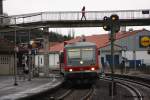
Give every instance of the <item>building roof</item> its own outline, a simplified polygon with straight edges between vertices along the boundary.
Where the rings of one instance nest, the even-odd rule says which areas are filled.
[[[107,34],[104,34],[100,35],[96,35],[88,36],[84,37],[86,38],[86,41],[91,42],[97,43],[95,44],[99,47],[103,45],[103,43],[100,43],[101,41],[104,42],[104,41],[108,42],[108,35]],[[50,52],[57,51],[62,51],[64,47],[64,43],[60,43],[60,44],[55,45],[51,47],[50,47],[49,51],[50,49]],[[77,37],[71,40],[67,41],[67,43],[72,43],[80,41],[81,37]]]
[[[109,35],[110,34],[101,34],[99,35],[85,36],[86,40],[86,41],[91,42],[97,43],[96,44],[99,49],[100,48],[104,47],[110,44]],[[114,35],[116,36],[114,36],[116,40],[126,37],[133,35],[134,35],[139,32],[144,30],[134,30],[136,31],[123,32],[119,32]],[[64,43],[60,43],[60,44],[55,45],[49,48],[50,53],[51,52],[58,51],[62,51],[64,47]],[[72,43],[80,41],[82,37],[77,37],[71,40],[67,41],[67,43]]]
[[[93,43],[89,42],[85,42],[87,41],[83,42],[77,42],[65,45],[65,49],[66,48],[78,47],[89,46],[93,46],[91,47],[96,46],[96,44],[92,42]]]

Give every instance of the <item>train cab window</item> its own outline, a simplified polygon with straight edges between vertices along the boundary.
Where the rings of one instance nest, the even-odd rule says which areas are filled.
[[[80,49],[69,49],[68,52],[68,58],[71,59],[79,59],[80,57]]]
[[[67,61],[68,65],[78,66],[79,65],[83,65],[84,66],[85,65],[89,65],[94,64],[97,62],[95,61],[96,57],[95,59],[96,55],[95,48],[91,47],[87,47],[85,48],[69,48],[67,51]],[[83,64],[80,63],[82,60]]]
[[[82,59],[85,60],[90,60],[94,59],[94,52],[93,48],[83,48],[82,51]]]

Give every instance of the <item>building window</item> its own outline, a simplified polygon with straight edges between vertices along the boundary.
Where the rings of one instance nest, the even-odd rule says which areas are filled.
[[[8,56],[0,56],[0,64],[8,64],[9,62],[9,60]]]
[[[40,64],[44,63],[43,62],[41,57],[41,63]]]

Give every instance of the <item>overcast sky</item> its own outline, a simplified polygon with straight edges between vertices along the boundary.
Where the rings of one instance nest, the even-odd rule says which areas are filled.
[[[24,14],[37,12],[52,11],[81,11],[82,7],[84,6],[86,7],[86,11],[95,11],[112,10],[131,10],[146,9],[150,9],[150,0],[4,0],[3,5],[4,3],[4,12],[7,13],[9,14],[7,15],[13,15]],[[104,31],[100,28],[92,28],[84,29],[86,28],[83,28],[79,29],[74,29],[77,34],[76,35],[86,34],[90,35],[93,34],[97,34],[104,33]],[[64,33],[64,29],[53,29],[61,32],[62,30]],[[67,31],[68,33],[68,30]]]

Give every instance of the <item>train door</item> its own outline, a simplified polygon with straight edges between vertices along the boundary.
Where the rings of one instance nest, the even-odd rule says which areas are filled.
[[[114,55],[114,65],[119,65],[119,55]],[[106,61],[108,61],[111,66],[112,63],[112,59],[111,55],[106,55]]]
[[[61,52],[59,58],[60,62],[59,65],[60,69],[60,73],[63,74],[64,61],[64,52]]]

